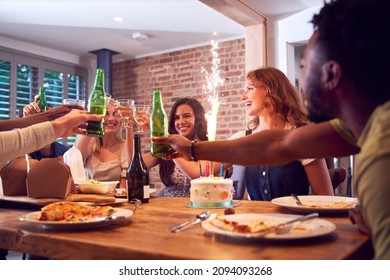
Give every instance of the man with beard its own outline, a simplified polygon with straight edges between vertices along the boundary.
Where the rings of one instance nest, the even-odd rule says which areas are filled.
[[[208,160],[245,165],[276,165],[302,158],[315,158],[338,157],[356,154],[355,163],[355,192],[360,202],[364,218],[370,228],[376,259],[390,259],[390,171],[390,116],[389,87],[384,83],[390,76],[390,43],[388,29],[390,22],[390,2],[386,0],[333,0],[323,6],[319,13],[311,19],[315,29],[304,52],[302,67],[302,86],[310,120],[321,123],[305,126],[291,131],[269,130],[231,141],[192,142],[177,135],[171,135],[167,138],[153,138],[154,143],[169,144],[175,151],[171,157],[181,156],[189,160]]]

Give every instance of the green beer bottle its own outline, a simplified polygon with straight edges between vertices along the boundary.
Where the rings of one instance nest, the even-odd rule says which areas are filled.
[[[96,70],[96,74],[94,86],[89,97],[88,112],[93,114],[106,115],[106,95],[104,87],[104,70],[99,68]],[[100,137],[104,135],[104,131],[103,120],[99,121],[89,121],[87,124],[87,134],[92,136],[96,136]]]
[[[39,100],[37,102],[38,107],[39,105],[40,111],[41,112],[45,112],[47,110],[48,104],[47,106],[46,94],[45,87],[40,87],[39,92]]]
[[[152,110],[150,118],[151,133],[151,137],[158,136],[168,136],[168,122],[166,114],[163,107],[161,92],[159,89],[153,89],[153,99]],[[169,151],[169,145],[154,144],[152,141],[151,149],[152,155],[157,158],[161,158],[167,155]]]

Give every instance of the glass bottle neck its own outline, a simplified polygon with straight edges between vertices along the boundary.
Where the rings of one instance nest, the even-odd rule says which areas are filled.
[[[140,154],[140,136],[138,135],[134,135],[133,140],[134,138],[133,145],[133,158],[138,158]]]
[[[104,70],[102,69],[97,69],[96,74],[94,86],[94,90],[99,89],[104,92]]]
[[[153,92],[153,105],[152,103],[153,107],[152,110],[155,111],[157,109],[162,109],[163,105],[162,104],[162,99],[160,90],[156,90],[154,91]]]

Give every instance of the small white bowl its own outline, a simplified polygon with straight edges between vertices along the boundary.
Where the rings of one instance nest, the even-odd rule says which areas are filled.
[[[108,181],[96,183],[92,183],[88,181],[85,182],[79,183],[78,183],[80,190],[82,193],[99,194],[107,194],[112,193],[115,189],[116,185],[120,182],[118,181]]]

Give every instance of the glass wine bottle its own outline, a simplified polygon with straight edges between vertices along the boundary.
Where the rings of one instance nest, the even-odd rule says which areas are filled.
[[[104,115],[106,114],[106,95],[104,87],[104,70],[99,68],[96,71],[95,81],[94,86],[89,97],[88,108],[88,112],[95,114]],[[86,131],[88,135],[100,137],[104,135],[104,131],[103,120],[99,121],[89,121],[87,124],[87,129]]]
[[[136,134],[132,137],[134,138],[133,147],[133,154],[132,161],[127,171],[127,184],[128,202],[135,198],[140,200],[144,203],[147,203],[149,201],[150,191],[149,180],[149,176],[147,168],[142,158],[142,155],[140,141],[140,134]]]
[[[37,102],[38,107],[39,105],[40,111],[41,112],[45,112],[47,110],[48,104],[47,106],[46,92],[45,87],[40,87],[39,92],[39,100]]]
[[[153,97],[152,112],[150,118],[151,133],[151,137],[168,136],[168,122],[166,114],[163,107],[161,92],[158,88],[153,91]],[[151,151],[153,156],[157,158],[161,158],[168,155],[169,150],[169,146],[164,144],[165,145],[159,144],[154,144],[152,141],[151,146]]]

